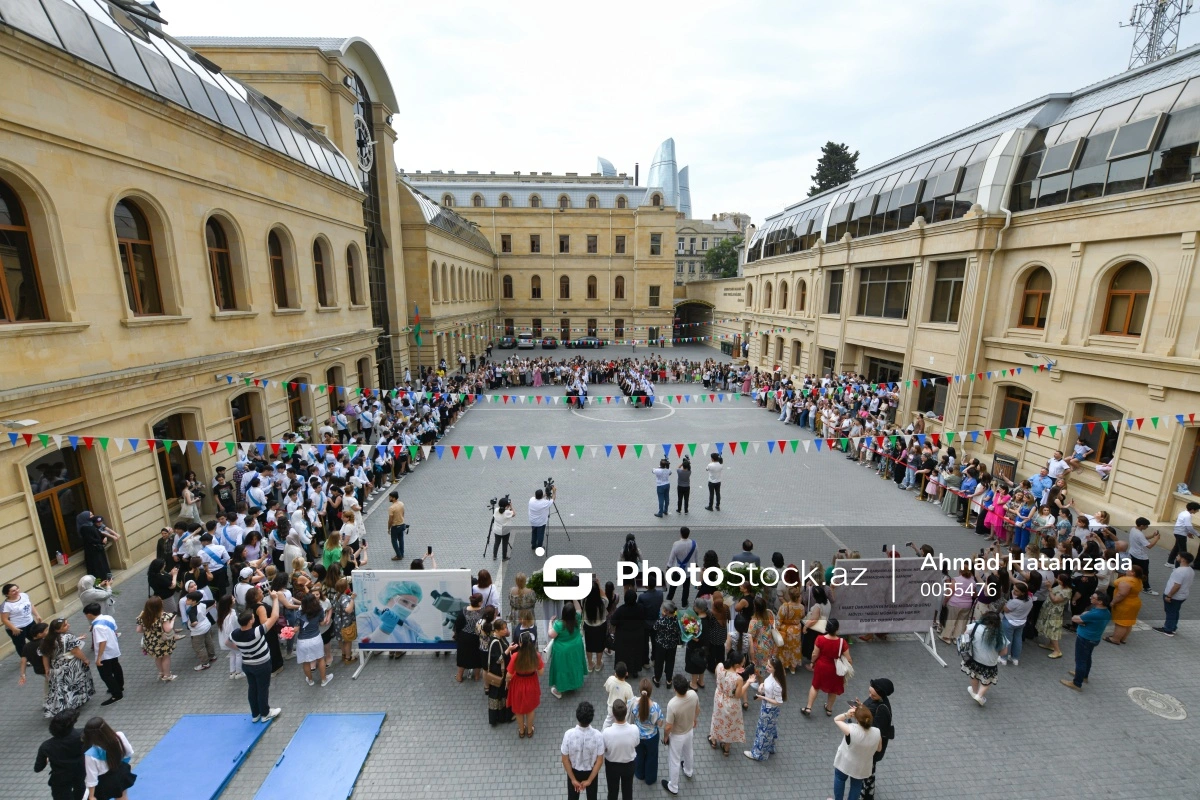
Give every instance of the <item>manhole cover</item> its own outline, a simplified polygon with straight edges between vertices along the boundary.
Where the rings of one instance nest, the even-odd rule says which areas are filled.
[[[1128,689],[1127,693],[1131,700],[1140,707],[1156,715],[1169,720],[1178,721],[1186,719],[1187,713],[1182,703],[1174,697],[1147,689],[1138,687]]]

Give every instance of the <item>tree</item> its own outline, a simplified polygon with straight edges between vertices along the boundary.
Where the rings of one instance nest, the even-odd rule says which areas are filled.
[[[723,239],[706,252],[704,260],[704,270],[713,276],[722,278],[735,277],[738,272],[738,255],[744,239],[740,235]]]
[[[849,181],[857,171],[857,163],[859,152],[850,153],[847,145],[828,141],[822,148],[822,155],[818,161],[816,173],[811,178],[813,183],[808,194],[812,196]]]

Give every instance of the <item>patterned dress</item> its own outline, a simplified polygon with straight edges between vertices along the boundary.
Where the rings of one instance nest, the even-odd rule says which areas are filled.
[[[763,701],[761,707],[750,757],[756,760],[765,760],[771,755],[775,753],[775,746],[778,736],[777,724],[782,706]],[[778,700],[782,700],[782,688],[775,680],[773,676],[769,676],[758,690],[760,694]]]
[[[1059,641],[1062,635],[1064,618],[1064,612],[1068,605],[1072,594],[1072,589],[1056,585],[1050,589],[1051,596],[1056,597],[1063,601],[1059,604],[1055,604],[1048,599],[1045,603],[1038,619],[1037,628],[1039,635],[1050,641]]]
[[[507,699],[508,687],[506,682],[496,686],[487,686],[488,708],[488,719],[490,726],[513,721],[513,712],[507,705]],[[509,644],[507,638],[499,638],[493,637],[489,643],[486,668],[490,674],[502,678],[506,678],[507,658],[506,650]]]
[[[757,676],[767,675],[766,665],[776,654],[776,645],[772,633],[774,622],[773,616],[769,616],[769,620],[765,623],[756,618],[751,619],[748,632],[751,639],[751,652]]]
[[[716,667],[716,689],[714,697],[709,736],[711,740],[721,744],[739,743],[745,741],[745,735],[741,702],[734,695],[741,677],[733,670],[726,670],[723,664]]]
[[[785,669],[794,671],[802,662],[802,639],[801,624],[804,614],[804,609],[802,605],[786,601],[780,607],[777,620],[778,627],[784,638],[783,646],[779,650],[779,656]]]
[[[48,719],[60,712],[81,707],[89,701],[94,694],[94,686],[89,667],[73,655],[71,651],[83,646],[84,640],[69,633],[60,634],[60,640],[48,673],[48,686],[44,704],[44,717]]]
[[[176,641],[173,637],[163,632],[164,625],[169,629],[176,616],[169,612],[163,612],[157,624],[151,625],[144,624],[141,614],[137,617],[136,622],[142,629],[142,647],[145,653],[155,658],[159,658],[171,655],[175,647]]]

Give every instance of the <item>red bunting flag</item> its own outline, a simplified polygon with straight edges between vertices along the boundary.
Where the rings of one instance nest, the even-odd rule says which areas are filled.
[[[617,444],[617,448],[620,458],[623,458],[626,450],[626,444]]]
[[[460,449],[460,445],[451,445],[452,458],[457,459]]]
[[[207,443],[211,453],[215,455],[219,447],[220,442],[216,441],[209,441]]]

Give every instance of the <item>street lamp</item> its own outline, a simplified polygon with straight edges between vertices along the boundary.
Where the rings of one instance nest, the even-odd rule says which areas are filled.
[[[1047,369],[1052,369],[1058,364],[1057,360],[1049,358],[1041,354],[1025,351],[1024,355],[1028,358],[1045,363]]]
[[[228,382],[232,378],[242,379],[251,377],[255,375],[255,371],[242,371],[225,374],[218,374],[214,376],[217,382],[225,381]]]
[[[28,419],[12,420],[0,420],[0,426],[16,430],[35,426],[41,423],[40,421],[35,419],[27,418]]]
[[[342,352],[343,348],[335,346],[325,348],[315,351],[314,358],[319,358],[322,353],[329,352]]]

